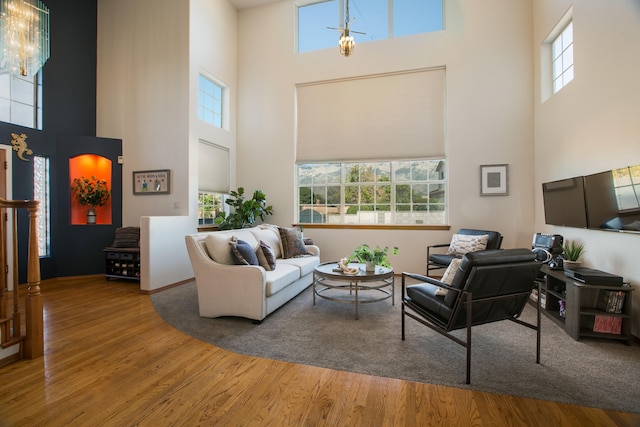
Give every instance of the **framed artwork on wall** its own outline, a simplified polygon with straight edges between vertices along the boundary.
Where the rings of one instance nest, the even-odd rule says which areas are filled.
[[[504,196],[508,195],[508,164],[495,164],[491,165],[480,165],[481,183],[481,196]]]
[[[136,171],[133,172],[133,195],[170,194],[170,170],[166,170],[158,170]]]

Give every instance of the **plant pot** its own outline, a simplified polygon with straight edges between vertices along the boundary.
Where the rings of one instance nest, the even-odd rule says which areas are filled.
[[[573,270],[582,266],[580,261],[574,261],[564,260],[563,263],[563,267],[566,271],[566,269]]]
[[[87,212],[86,219],[86,224],[96,224],[97,216],[96,218],[96,213],[94,208],[90,208]]]
[[[375,266],[371,261],[367,261],[365,264],[365,271],[370,272],[375,272]]]

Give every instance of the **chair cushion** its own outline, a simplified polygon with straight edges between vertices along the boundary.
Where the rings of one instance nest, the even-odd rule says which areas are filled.
[[[469,252],[473,252],[486,249],[488,239],[488,235],[476,235],[454,234],[447,252],[450,255],[463,255]]]
[[[455,258],[451,262],[444,273],[440,281],[450,286],[458,270],[459,264],[460,266],[461,259]],[[447,295],[448,289],[440,287],[439,286],[437,292],[436,290],[436,295],[443,296]]]
[[[453,260],[461,257],[462,256],[458,256],[449,254],[430,254],[429,259],[430,262],[433,263],[443,266],[448,266],[451,262]]]
[[[457,289],[466,289],[466,284],[470,273],[474,267],[514,263],[529,262],[535,260],[535,255],[530,249],[512,249],[500,250],[502,249],[487,250],[467,253],[462,259],[457,272],[450,286]],[[452,308],[455,301],[458,296],[456,292],[449,292],[445,298],[445,304]]]
[[[411,300],[413,302],[431,312],[437,314],[442,322],[446,323],[451,316],[452,310],[444,301],[444,297],[437,294],[440,287],[427,283],[421,283],[423,284],[411,285],[406,288],[406,294]],[[452,292],[449,294],[457,294],[457,292]]]
[[[470,229],[463,228],[458,230],[457,234],[470,235],[487,235],[488,237],[486,249],[500,249],[502,241],[502,236],[499,232],[495,231],[486,230]]]

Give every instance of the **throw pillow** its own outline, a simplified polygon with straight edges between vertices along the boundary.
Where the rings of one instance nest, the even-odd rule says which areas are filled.
[[[298,229],[292,228],[287,228],[279,227],[279,231],[282,243],[283,253],[283,258],[290,258],[303,256],[307,254],[306,248],[302,238],[302,236]]]
[[[461,259],[456,258],[452,260],[443,275],[440,281],[448,285],[451,285],[460,265]],[[439,287],[435,294],[435,295],[444,296],[448,293],[448,289]]]
[[[453,236],[447,253],[451,255],[458,255],[462,256],[468,252],[472,252],[486,249],[488,239],[488,235],[470,235],[454,234]]]
[[[238,240],[234,235],[229,242],[231,249],[231,255],[237,265],[259,265],[258,259],[254,250],[252,246],[248,243],[242,240]]]
[[[259,265],[263,267],[267,271],[271,271],[275,270],[276,266],[276,259],[274,251],[271,247],[261,240],[260,242],[260,246],[257,248],[256,253],[258,260]]]
[[[115,239],[111,247],[120,248],[130,248],[139,247],[140,227],[122,227],[116,229],[115,234]]]

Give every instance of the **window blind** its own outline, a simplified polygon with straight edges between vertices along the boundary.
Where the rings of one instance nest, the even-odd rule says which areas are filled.
[[[296,143],[296,162],[304,162],[344,160],[363,160],[444,157],[445,151],[445,68],[435,68],[347,79],[301,84],[296,87],[297,118]]]
[[[199,164],[198,175],[198,190],[204,191],[224,193],[228,193],[230,189],[229,166],[229,149],[201,140],[199,143],[199,149],[198,160]]]

